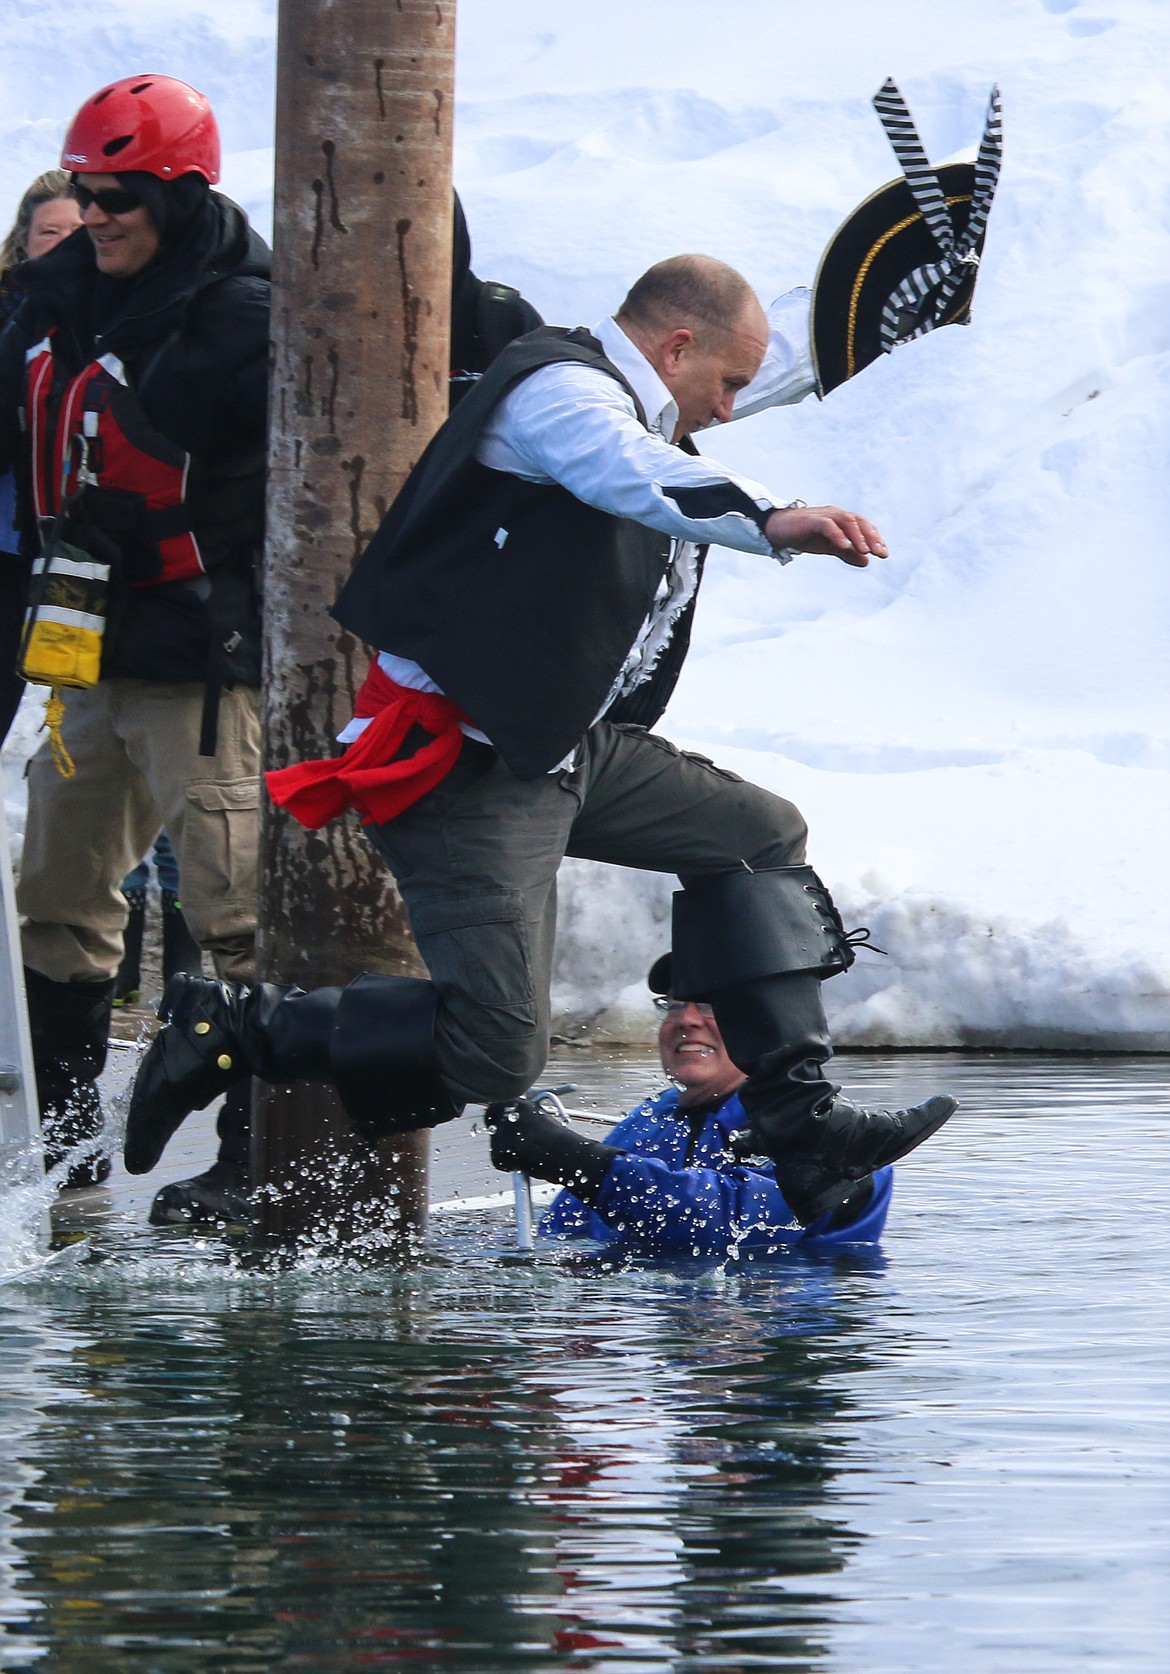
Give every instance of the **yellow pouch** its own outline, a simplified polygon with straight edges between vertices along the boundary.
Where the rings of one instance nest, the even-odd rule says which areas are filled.
[[[81,549],[59,539],[51,541],[46,551],[34,561],[17,672],[27,681],[52,687],[46,715],[54,757],[63,776],[72,777],[73,765],[59,733],[64,709],[60,688],[90,688],[99,682],[107,607],[110,567]]]

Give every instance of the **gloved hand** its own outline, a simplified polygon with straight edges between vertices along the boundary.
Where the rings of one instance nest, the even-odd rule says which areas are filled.
[[[505,1172],[518,1172],[563,1185],[590,1207],[594,1205],[606,1175],[614,1159],[623,1154],[620,1149],[588,1139],[569,1128],[525,1098],[510,1104],[489,1105],[485,1118],[490,1134],[490,1151],[493,1167]]]

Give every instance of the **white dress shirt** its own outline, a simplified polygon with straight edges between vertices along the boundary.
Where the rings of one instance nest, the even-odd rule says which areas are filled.
[[[766,514],[790,501],[704,457],[685,454],[671,442],[679,413],[670,391],[613,317],[598,323],[593,334],[636,394],[647,419],[644,428],[628,392],[608,374],[576,362],[557,362],[541,368],[509,392],[492,414],[478,444],[475,457],[484,465],[534,483],[558,483],[579,499],[603,511],[642,523],[673,537],[671,558],[649,613],[597,718],[648,678],[697,586],[699,546],[714,543],[771,557],[777,556],[761,529]],[[758,374],[735,400],[732,421],[768,407],[800,401],[815,387],[809,336],[810,293],[803,288],[780,298],[768,309],[769,342]],[[718,490],[722,484],[753,502],[754,516],[740,506],[703,518],[684,515],[671,490]],[[381,651],[378,665],[398,685],[425,691],[441,690],[416,662]],[[368,722],[354,719],[338,737],[345,744],[359,736]],[[466,725],[468,736],[490,743],[475,727]]]

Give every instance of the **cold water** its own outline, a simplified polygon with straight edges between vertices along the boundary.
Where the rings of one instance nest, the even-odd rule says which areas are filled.
[[[1163,1674],[1170,1665],[1169,1166],[1170,1060],[857,1056],[838,1060],[843,1079],[873,1101],[949,1088],[963,1103],[946,1132],[901,1169],[882,1251],[824,1262],[791,1256],[748,1264],[612,1262],[565,1244],[518,1256],[506,1209],[436,1214],[425,1253],[411,1264],[363,1269],[323,1254],[289,1269],[250,1257],[237,1243],[150,1232],[139,1210],[94,1219],[88,1239],[0,1285],[0,1668],[83,1674],[248,1674],[259,1670],[356,1671],[670,1670],[1063,1674],[1078,1668]],[[556,1075],[578,1082],[577,1104],[626,1105],[656,1083],[650,1060],[563,1054]],[[450,1129],[438,1132],[435,1172],[450,1194]]]

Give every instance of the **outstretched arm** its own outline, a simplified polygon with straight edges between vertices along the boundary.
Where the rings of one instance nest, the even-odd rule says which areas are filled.
[[[783,498],[703,455],[690,456],[640,424],[631,398],[613,378],[597,370],[572,364],[543,367],[506,396],[489,423],[476,454],[481,463],[533,482],[558,482],[586,504],[659,530],[677,539],[719,544],[768,556],[795,551],[830,553],[858,566],[886,553],[872,524],[836,507],[802,508],[795,515],[783,511]]]

